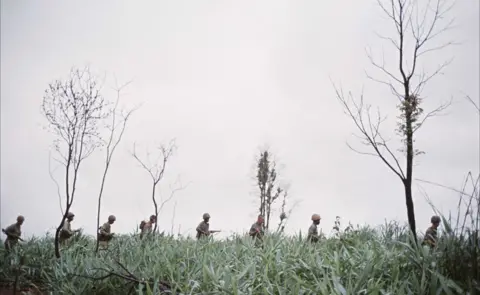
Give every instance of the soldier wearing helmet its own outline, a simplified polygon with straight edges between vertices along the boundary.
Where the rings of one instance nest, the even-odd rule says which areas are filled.
[[[152,232],[153,228],[153,224],[157,223],[156,222],[156,215],[151,215],[148,221],[142,221],[140,224],[140,229],[141,231],[140,236],[141,240],[146,234],[150,234]]]
[[[74,233],[78,233],[80,231],[79,229],[73,230],[71,228],[71,223],[74,219],[75,215],[73,212],[68,212],[62,228],[60,232],[60,240],[59,238],[60,243],[63,243],[72,237]]]
[[[111,225],[116,221],[116,217],[114,215],[110,215],[107,222],[102,225],[99,229],[98,236],[99,244],[103,247],[108,247],[108,242],[113,238],[114,234],[115,233],[111,233]]]
[[[307,241],[309,241],[313,243],[318,242],[319,238],[318,229],[317,227],[320,223],[321,218],[320,215],[316,214],[313,214],[311,218],[312,220],[312,224],[309,228],[308,232]]]
[[[4,244],[5,248],[7,251],[11,249],[18,244],[18,240],[23,241],[21,238],[21,226],[22,226],[25,219],[22,215],[19,215],[16,222],[5,229],[2,229],[2,232],[7,235],[7,237]]]
[[[258,215],[257,220],[251,227],[249,231],[249,235],[257,241],[261,241],[263,239],[264,233],[264,219],[263,215]]]
[[[438,227],[440,224],[441,220],[439,216],[432,216],[431,219],[431,225],[426,231],[422,245],[427,245],[433,248],[436,246],[437,238],[437,231]]]
[[[217,230],[209,230],[209,226],[210,214],[208,213],[204,213],[202,217],[203,217],[203,221],[199,223],[199,224],[196,229],[197,235],[196,233],[196,238],[199,239],[203,237],[211,236],[209,235],[216,232],[220,232]]]

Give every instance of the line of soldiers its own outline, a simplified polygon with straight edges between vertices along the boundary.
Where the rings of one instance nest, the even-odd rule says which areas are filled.
[[[17,222],[2,230],[3,233],[7,235],[4,245],[6,250],[12,249],[19,241],[23,241],[21,238],[21,227],[25,220],[24,216],[17,216]],[[111,231],[111,226],[116,220],[115,215],[110,215],[107,221],[98,229],[97,236],[100,246],[107,247],[114,235]],[[437,236],[437,230],[440,224],[441,220],[439,216],[431,216],[431,225],[427,230],[422,245],[427,245],[433,248],[436,246]],[[76,233],[80,232],[80,229],[72,230],[71,223],[75,217],[74,213],[69,212],[60,232],[59,241],[63,244],[71,238]],[[220,232],[220,230],[210,230],[210,213],[203,213],[203,219],[196,228],[196,239],[209,236],[214,233]],[[256,222],[252,224],[249,231],[249,235],[257,241],[261,241],[265,233],[264,226],[264,217],[259,215]],[[320,224],[321,218],[319,214],[313,214],[311,218],[312,223],[308,230],[307,241],[314,243],[319,241],[318,225]],[[151,215],[149,220],[140,222],[140,239],[152,232],[153,226],[156,222],[156,215]]]

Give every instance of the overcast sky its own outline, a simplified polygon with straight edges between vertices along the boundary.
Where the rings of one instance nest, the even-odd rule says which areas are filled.
[[[358,147],[358,142],[352,135],[356,130],[336,99],[330,79],[358,95],[364,86],[365,99],[388,115],[383,134],[395,143],[396,99],[386,87],[367,79],[365,71],[383,78],[369,63],[364,48],[373,48],[375,57],[381,58],[383,47],[387,66],[394,70],[397,62],[391,45],[374,34],[392,35],[394,29],[374,1],[343,0],[339,1],[159,1],[152,2],[124,1],[9,1],[1,1],[1,227],[13,223],[19,213],[26,217],[24,235],[41,234],[59,224],[60,213],[56,188],[48,173],[49,152],[54,137],[42,128],[47,122],[40,112],[43,93],[50,82],[67,76],[71,67],[89,65],[94,72],[107,75],[110,87],[115,74],[119,82],[133,81],[121,98],[126,107],[144,103],[131,119],[125,135],[114,157],[104,193],[102,223],[110,213],[118,217],[113,232],[129,232],[152,213],[150,178],[129,154],[135,141],[142,152],[175,138],[179,148],[167,167],[158,195],[169,196],[169,188],[178,177],[190,186],[176,195],[175,233],[192,234],[204,211],[211,214],[211,229],[222,229],[221,236],[248,230],[257,213],[254,161],[262,147],[269,146],[279,160],[281,178],[290,188],[290,206],[299,201],[288,221],[287,232],[307,231],[312,213],[322,214],[322,231],[329,233],[337,215],[356,224],[381,224],[385,219],[407,222],[403,187],[399,180],[379,159],[355,154],[346,145],[347,141]],[[427,85],[423,93],[426,111],[453,97],[454,102],[445,115],[431,119],[417,135],[416,147],[426,152],[416,162],[414,177],[459,188],[468,170],[479,174],[479,116],[464,98],[465,94],[479,100],[479,1],[459,0],[448,16],[456,18],[455,26],[432,46],[451,39],[462,44],[430,54],[420,65],[429,71],[452,56],[453,63]],[[83,164],[72,210],[76,215],[73,228],[82,227],[90,234],[95,234],[96,205],[103,166],[103,152],[99,150]],[[422,184],[437,206],[445,211],[455,208],[459,196],[444,189]],[[428,225],[432,210],[419,190],[417,181],[414,185],[417,225],[422,232]],[[161,230],[171,231],[174,205],[172,201],[164,207],[159,220]],[[60,166],[53,174],[61,181],[64,172]],[[115,93],[105,87],[104,96],[113,99]]]

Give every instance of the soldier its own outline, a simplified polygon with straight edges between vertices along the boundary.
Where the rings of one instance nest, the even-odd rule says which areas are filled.
[[[151,233],[153,228],[153,225],[156,221],[156,217],[155,215],[151,215],[149,220],[147,221],[142,221],[140,224],[140,228],[141,232],[140,235],[140,239],[142,239],[144,235]]]
[[[68,212],[67,217],[60,232],[60,237],[59,239],[60,243],[63,243],[70,239],[73,235],[75,233],[81,232],[80,231],[80,229],[72,230],[71,227],[71,223],[74,219],[75,215],[73,212]]]
[[[439,216],[432,216],[431,219],[431,225],[426,231],[426,233],[422,245],[428,245],[431,247],[429,248],[434,248],[436,246],[437,238],[437,229],[440,224],[441,220]]]
[[[321,218],[320,215],[316,214],[313,214],[311,218],[313,222],[308,231],[307,241],[314,243],[318,242],[319,238],[318,230],[317,227],[320,223]]]
[[[23,239],[21,239],[21,226],[22,226],[25,219],[22,215],[19,215],[16,222],[5,229],[2,229],[2,232],[7,235],[7,237],[4,244],[6,250],[8,251],[18,244],[18,240],[23,241]]]
[[[111,225],[116,221],[116,217],[114,215],[110,215],[107,222],[102,225],[99,229],[98,236],[99,243],[102,247],[107,248],[108,246],[108,242],[113,238],[114,234],[115,233],[111,233]]]
[[[210,217],[209,213],[204,213],[203,216],[203,221],[198,225],[196,229],[197,233],[196,238],[199,239],[203,237],[206,237],[213,233],[220,232],[219,230],[209,230],[209,221]]]
[[[262,240],[264,235],[264,230],[263,226],[264,222],[264,217],[261,215],[259,215],[256,222],[251,226],[249,233],[250,236],[255,239]]]

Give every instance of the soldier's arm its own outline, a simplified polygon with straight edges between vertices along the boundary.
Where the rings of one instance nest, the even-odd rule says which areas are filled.
[[[102,225],[100,228],[100,234],[104,236],[111,236],[111,235],[108,230],[107,230],[105,225]]]
[[[431,230],[430,228],[426,231],[424,239],[425,243],[426,243],[432,246],[435,246],[435,241],[434,234],[433,230]]]
[[[435,236],[435,234],[433,230],[429,229],[426,231],[425,238],[431,241],[433,241]]]
[[[319,239],[318,231],[316,230],[315,229],[312,233],[311,238],[313,242],[317,242]]]
[[[203,223],[202,222],[197,226],[196,231],[204,234],[209,234],[204,230],[203,225]]]
[[[71,230],[67,221],[65,221],[63,226],[62,229],[62,230],[66,232],[67,234],[71,235],[74,233]]]
[[[251,236],[255,235],[259,232],[258,228],[257,228],[254,226],[253,225],[250,229],[249,234]]]
[[[15,225],[10,225],[4,230],[3,231],[7,236],[12,238],[19,239],[20,237],[17,233],[15,227]]]

